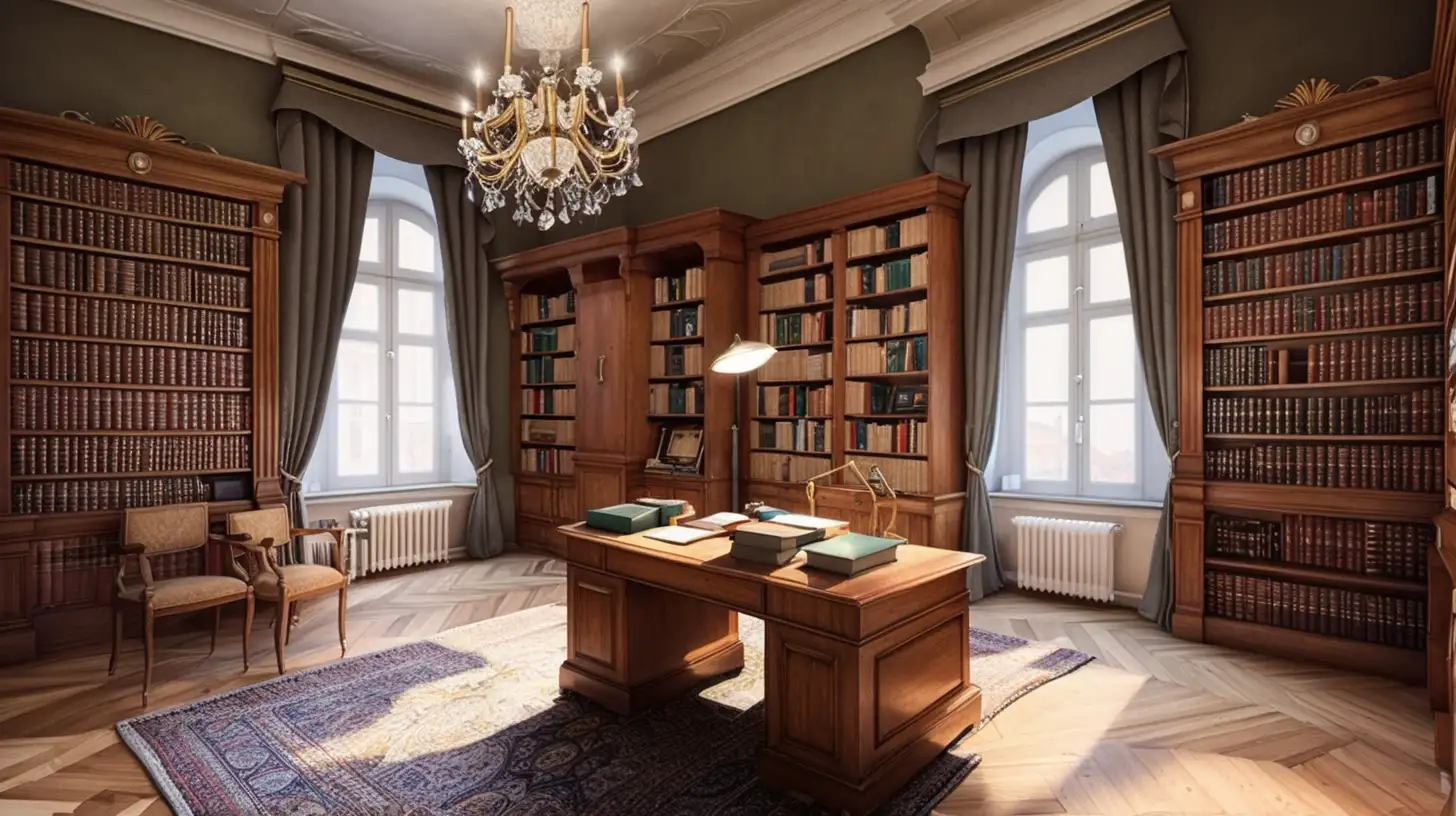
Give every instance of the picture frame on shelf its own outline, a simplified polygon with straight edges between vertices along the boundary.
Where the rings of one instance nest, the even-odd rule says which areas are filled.
[[[924,413],[928,407],[928,385],[920,385],[906,385],[896,387],[892,393],[890,413]]]
[[[704,430],[702,425],[694,424],[663,425],[660,431],[656,456],[649,460],[647,467],[651,470],[680,473],[701,474]]]

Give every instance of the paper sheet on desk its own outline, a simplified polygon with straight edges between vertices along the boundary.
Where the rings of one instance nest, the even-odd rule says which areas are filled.
[[[676,526],[670,526],[647,530],[642,533],[645,537],[674,544],[687,544],[705,538],[720,534],[714,531]]]

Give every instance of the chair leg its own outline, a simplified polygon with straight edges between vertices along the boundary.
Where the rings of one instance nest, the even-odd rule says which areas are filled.
[[[210,658],[215,652],[221,621],[221,617],[222,605],[214,606],[214,624],[212,632],[209,656]]]
[[[285,612],[287,605],[281,598],[276,606],[274,633],[275,648],[278,671],[280,675],[286,672],[285,657],[285,623],[286,617]]]
[[[114,675],[118,661],[119,649],[119,645],[123,632],[123,614],[121,606],[115,605],[113,609],[114,626],[113,624],[111,656],[108,671],[108,676]]]
[[[154,612],[150,605],[147,605],[144,611],[144,678],[143,703],[144,709],[149,703],[149,695],[154,663]]]
[[[286,628],[285,645],[291,645],[291,636],[298,619],[297,613],[301,602],[295,601],[289,604],[283,616],[285,629]]]
[[[250,638],[255,608],[255,600],[250,588],[245,600],[245,612],[242,637],[243,645],[243,660],[245,673],[249,668]]]
[[[340,587],[338,595],[338,623],[339,637],[341,648],[341,657],[346,656],[347,652],[346,625],[347,599],[347,586],[345,585]]]

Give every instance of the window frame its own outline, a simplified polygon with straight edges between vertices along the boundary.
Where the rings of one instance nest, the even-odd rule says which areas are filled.
[[[1093,482],[1091,476],[1090,416],[1093,404],[1126,404],[1127,399],[1092,400],[1089,383],[1091,321],[1106,317],[1132,316],[1131,298],[1094,304],[1090,300],[1092,249],[1123,242],[1117,213],[1092,217],[1090,168],[1106,161],[1102,147],[1087,147],[1068,152],[1046,166],[1026,188],[1019,205],[1011,285],[1008,294],[1002,360],[1002,392],[995,472],[1021,475],[1016,493],[1056,498],[1111,501],[1162,499],[1163,485],[1156,477],[1167,472],[1167,460],[1152,417],[1140,355],[1134,359],[1135,475],[1131,483]],[[1067,480],[1028,479],[1026,440],[1027,397],[1025,331],[1030,327],[1068,324],[1067,441]],[[1064,254],[1069,259],[1066,307],[1027,314],[1027,263]],[[1068,219],[1066,225],[1028,234],[1028,212],[1039,194],[1064,174],[1069,178]]]
[[[378,442],[380,454],[378,472],[369,476],[341,475],[338,467],[339,385],[346,373],[336,359],[323,426],[304,484],[317,486],[316,494],[412,487],[453,482],[453,448],[459,446],[454,407],[449,343],[445,324],[442,250],[436,221],[429,213],[410,203],[390,197],[371,197],[364,217],[378,219],[379,261],[364,260],[362,249],[354,286],[362,283],[375,285],[380,296],[377,329],[342,328],[341,342],[355,339],[379,344]],[[398,359],[401,345],[428,346],[432,351],[434,372],[431,393],[434,427],[434,466],[431,470],[414,473],[400,471],[400,407],[421,404],[401,400]],[[434,241],[433,271],[407,269],[399,263],[398,225],[403,220],[424,229]],[[400,333],[398,315],[399,292],[406,290],[430,292],[434,301],[432,335]]]

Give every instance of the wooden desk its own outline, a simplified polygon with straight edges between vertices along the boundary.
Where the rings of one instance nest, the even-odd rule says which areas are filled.
[[[982,716],[981,691],[970,682],[966,571],[985,557],[909,544],[900,547],[897,562],[848,578],[802,568],[803,556],[780,568],[731,559],[726,536],[679,546],[635,535],[613,536],[576,524],[559,528],[566,538],[568,567],[568,651],[560,672],[560,685],[627,716],[684,692],[708,678],[740,669],[744,660],[735,614],[740,611],[765,620],[765,699],[768,744],[760,759],[760,776],[771,786],[798,790],[833,808],[864,815],[883,802]]]

